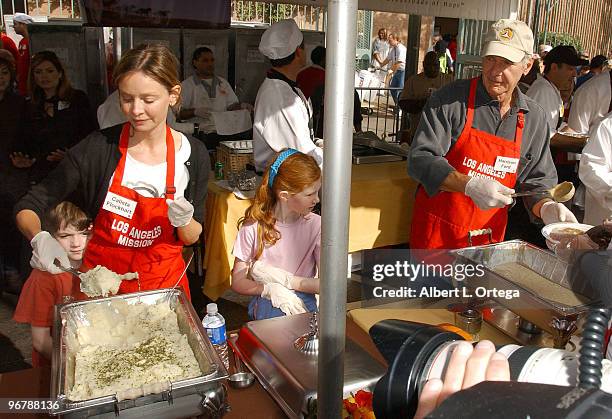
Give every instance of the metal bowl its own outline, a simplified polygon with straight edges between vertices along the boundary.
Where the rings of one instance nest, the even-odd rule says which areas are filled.
[[[241,372],[230,375],[229,379],[229,383],[231,387],[239,389],[242,388],[246,388],[250,386],[254,383],[255,379],[254,374],[247,372]]]

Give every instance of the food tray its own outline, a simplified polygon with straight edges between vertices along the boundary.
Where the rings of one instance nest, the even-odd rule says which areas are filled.
[[[236,140],[234,141],[222,141],[219,143],[220,147],[227,148],[230,153],[243,154],[253,153],[253,140]]]
[[[496,266],[507,263],[517,263],[534,271],[550,282],[572,289],[570,282],[571,265],[557,257],[552,253],[520,240],[513,240],[504,242],[455,250],[451,252],[455,257],[455,263],[476,265],[480,264],[484,266],[485,275],[481,277],[472,276],[463,281],[466,287],[473,289],[480,286],[490,289],[516,290],[520,292],[520,297],[511,299],[501,298],[492,298],[496,301],[522,317],[544,329],[552,332],[551,322],[555,319],[575,319],[589,309],[588,302],[574,306],[568,306],[545,298],[518,284],[494,271]],[[587,296],[592,295],[592,290],[588,289],[588,285],[584,285],[574,291]]]
[[[49,412],[53,415],[65,415],[65,417],[86,417],[121,411],[129,415],[133,414],[137,417],[143,417],[149,413],[146,409],[148,405],[161,417],[169,413],[162,410],[180,407],[186,399],[197,395],[194,400],[197,407],[205,402],[206,392],[224,393],[220,381],[227,378],[228,374],[207,336],[193,307],[181,289],[161,289],[69,303],[55,307],[52,366],[51,397],[58,401],[59,408]],[[82,401],[71,401],[66,396],[67,390],[71,388],[74,382],[75,354],[73,350],[76,341],[75,334],[78,326],[88,323],[86,308],[93,304],[109,305],[114,300],[125,300],[129,305],[138,304],[156,305],[169,303],[171,308],[177,313],[179,329],[186,336],[201,370],[201,376],[172,382],[168,385],[160,385],[165,388],[158,393],[146,394],[135,399],[119,401],[115,395],[111,395]],[[160,413],[160,401],[163,406]],[[205,413],[200,410],[197,414]]]
[[[293,341],[310,329],[311,312],[302,314],[249,322],[241,328],[238,337],[232,335],[228,340],[233,350],[256,376],[261,384],[279,405],[289,418],[302,418],[308,412],[308,408],[316,398],[317,390],[317,355],[303,353],[294,348]],[[344,385],[343,396],[347,397],[361,389],[371,390],[386,371],[385,367],[372,357],[356,343],[347,337],[344,361]]]

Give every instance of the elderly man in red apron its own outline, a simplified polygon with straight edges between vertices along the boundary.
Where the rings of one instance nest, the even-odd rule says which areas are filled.
[[[421,184],[417,191],[409,246],[414,249],[452,249],[503,240],[508,218],[508,210],[514,191],[545,190],[557,184],[557,175],[549,149],[548,124],[542,108],[520,91],[517,86],[522,75],[528,73],[532,65],[533,35],[529,27],[522,21],[503,19],[494,23],[487,34],[482,52],[482,76],[469,80],[459,80],[434,92],[425,108],[413,141],[408,162],[408,173]],[[564,205],[540,197],[524,199],[524,203],[534,217],[541,218],[544,224],[562,221],[577,221],[574,216]]]

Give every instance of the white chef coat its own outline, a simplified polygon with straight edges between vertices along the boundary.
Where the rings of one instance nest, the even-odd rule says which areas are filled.
[[[398,68],[400,70],[405,70],[406,59],[407,49],[403,44],[399,43],[394,47],[391,47],[388,56],[391,66],[397,62],[401,62]]]
[[[321,148],[316,146],[311,137],[309,125],[309,119],[312,114],[312,107],[297,87],[296,89],[300,96],[296,94],[288,83],[282,80],[266,78],[260,87],[256,98],[253,128],[253,142],[255,166],[258,171],[264,171],[274,154],[286,148],[292,148],[313,157],[321,167],[323,160],[323,152]]]
[[[226,111],[229,106],[239,102],[238,98],[229,83],[224,78],[217,76],[213,76],[219,81],[215,93],[215,98],[210,98],[207,91],[201,83],[211,83],[212,79],[201,80],[197,75],[193,75],[181,83],[181,103],[184,108],[189,109],[203,107],[207,108],[215,112]],[[188,120],[199,123],[199,130],[208,133],[217,132],[212,114],[209,118],[203,118],[196,116]]]
[[[612,214],[612,113],[608,113],[591,130],[592,135],[583,149],[579,171],[579,176],[586,189],[586,194],[584,224],[599,225]]]
[[[97,109],[97,118],[100,129],[104,129],[109,127],[127,122],[127,118],[120,109],[119,91],[115,90],[107,98]],[[177,122],[173,111],[169,108],[167,115],[166,123],[174,129],[189,135],[192,135],[194,131],[194,127],[192,123],[181,123]]]
[[[610,72],[607,71],[593,77],[582,85],[575,92],[568,120],[568,124],[571,129],[580,133],[588,133],[608,112],[609,107],[612,94],[610,84]]]
[[[552,83],[542,76],[538,75],[536,80],[532,84],[525,95],[530,97],[544,109],[548,121],[551,138],[557,131],[557,125],[561,116],[563,115],[564,107],[563,101],[561,97],[559,89]]]

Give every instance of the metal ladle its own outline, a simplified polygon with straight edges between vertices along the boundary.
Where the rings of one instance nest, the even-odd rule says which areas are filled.
[[[254,373],[246,372],[242,372],[242,362],[240,358],[236,352],[232,348],[234,357],[234,360],[236,371],[237,372],[229,376],[229,383],[231,387],[239,389],[244,388],[250,387],[254,383],[255,379]]]
[[[542,191],[532,191],[515,193],[510,196],[513,197],[532,196],[543,195],[547,195],[555,201],[560,203],[569,201],[574,196],[575,192],[575,188],[572,182],[565,181],[561,183],[550,189]]]

